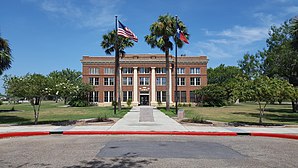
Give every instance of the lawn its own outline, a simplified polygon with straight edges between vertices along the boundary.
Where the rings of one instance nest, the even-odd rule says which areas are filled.
[[[184,109],[186,118],[202,117],[206,120],[220,121],[225,122],[232,122],[252,124],[257,124],[259,121],[259,110],[257,104],[251,102],[249,103],[244,103],[236,105],[231,106],[219,107],[178,107]],[[263,122],[267,124],[272,124],[293,125],[298,124],[298,113],[292,113],[292,106],[289,104],[275,105],[268,105],[265,112]],[[165,112],[165,110],[161,110],[171,117],[175,116],[175,109],[171,109],[171,112]]]
[[[123,109],[115,115],[113,113],[113,106],[107,107],[100,107],[96,106],[84,107],[65,107],[62,102],[57,103],[49,101],[44,101],[41,106],[39,118],[39,123],[49,123],[61,121],[66,121],[82,119],[93,118],[104,117],[105,115],[109,118],[121,118],[131,109],[127,108]],[[4,104],[0,106],[0,124],[32,124],[34,121],[34,114],[32,106],[28,103],[23,103],[21,104]],[[11,111],[12,108],[17,111]]]

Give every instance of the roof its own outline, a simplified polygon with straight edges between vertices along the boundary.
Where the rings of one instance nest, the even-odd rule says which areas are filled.
[[[120,64],[131,63],[161,63],[165,61],[165,57],[164,54],[126,54],[124,58],[120,58]],[[84,64],[105,64],[114,63],[115,61],[115,57],[113,56],[83,56],[83,59],[80,61]],[[179,63],[192,63],[207,64],[208,62],[207,56],[178,56],[177,58]],[[171,55],[170,54],[169,59],[171,63],[174,63],[175,57]]]

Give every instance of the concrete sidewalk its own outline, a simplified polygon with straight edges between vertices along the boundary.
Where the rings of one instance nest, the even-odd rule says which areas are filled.
[[[167,116],[159,110],[155,109],[152,108],[154,107],[146,106],[139,106],[137,107],[133,107],[130,112],[128,112],[125,116],[112,126],[109,130],[114,131],[187,131],[187,129],[180,124],[178,123],[174,120]],[[150,111],[152,111],[153,115],[153,119],[149,117],[151,117]],[[142,113],[142,111],[147,111],[147,115],[146,113]]]
[[[167,116],[160,111],[149,106],[140,106],[136,107],[133,107],[123,118],[118,121],[112,126],[97,126],[93,125],[83,126],[72,126],[74,125],[66,126],[37,125],[23,126],[6,126],[0,125],[0,133],[17,132],[39,132],[46,131],[50,132],[77,131],[111,131],[109,132],[118,131],[135,132],[139,131],[156,132],[206,132],[204,133],[212,132],[225,133],[223,132],[232,133],[267,133],[290,134],[294,134],[298,135],[298,127],[291,128],[287,127],[223,127],[201,126],[184,126]]]

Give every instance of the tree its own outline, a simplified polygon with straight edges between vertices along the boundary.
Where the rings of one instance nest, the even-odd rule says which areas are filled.
[[[1,36],[0,39],[0,75],[2,75],[4,71],[10,68],[11,66],[12,61],[11,50],[9,46],[9,44],[7,40],[2,38]]]
[[[235,66],[226,66],[223,64],[222,64],[215,68],[208,68],[207,72],[208,74],[208,84],[212,84],[220,86],[226,94],[225,99],[226,97],[226,102],[230,103],[228,104],[233,104],[235,101],[237,97],[236,96],[238,82],[238,78],[243,76],[241,69]]]
[[[273,102],[279,99],[286,97],[290,98],[293,97],[294,91],[295,91],[293,86],[286,81],[275,78],[270,78],[266,76],[261,76],[251,80],[247,80],[244,88],[241,89],[245,100],[250,100],[254,101],[258,103],[260,113],[259,118],[259,123],[262,124],[263,122],[263,118],[266,106],[269,104],[267,103]]]
[[[107,34],[104,34],[103,36],[103,40],[101,43],[101,47],[106,50],[105,51],[106,54],[109,55],[116,50],[115,47],[116,46],[117,46],[120,53],[123,58],[125,56],[125,52],[124,49],[129,47],[133,47],[134,45],[134,44],[131,39],[120,36],[117,35],[115,29]],[[118,84],[118,109],[120,112],[121,108],[121,101],[120,97],[121,93],[120,89],[119,68],[119,62],[118,64],[116,60],[115,72],[117,77],[117,81],[115,81],[115,84]],[[117,45],[115,45],[116,39],[117,36]],[[116,95],[116,93],[114,94]],[[116,96],[114,97],[116,98]]]
[[[291,30],[290,31],[293,36],[293,38],[292,45],[295,50],[298,51],[298,16],[294,17],[294,18],[290,20],[291,25],[290,26]]]
[[[166,74],[167,78],[166,93],[166,106],[167,112],[169,109],[169,95],[170,91],[169,84],[170,83],[169,78],[170,78],[169,69],[170,65],[169,64],[169,50],[173,50],[173,44],[170,40],[171,36],[174,40],[175,39],[176,29],[176,18],[168,14],[165,15],[161,16],[160,15],[157,21],[153,23],[150,27],[150,34],[145,36],[145,41],[153,48],[157,47],[165,53],[166,63]],[[189,34],[187,33],[187,29],[183,22],[179,20],[178,19],[178,24],[181,30],[185,35],[187,39],[189,38]],[[174,41],[176,42],[178,48],[182,48],[184,43],[179,40]]]
[[[222,64],[215,68],[208,68],[207,72],[208,76],[208,84],[222,84],[228,81],[237,77],[238,76],[242,76],[242,73],[240,68],[235,66],[226,66],[223,64]]]
[[[64,104],[67,104],[68,99],[72,96],[73,93],[77,86],[81,83],[81,72],[75,70],[71,70],[67,68],[68,69],[64,69],[61,71],[54,71],[52,72],[48,75],[50,84],[52,89],[52,93],[51,94],[55,96],[57,102],[57,99],[61,97],[62,98],[64,99]]]
[[[48,81],[46,77],[40,74],[28,74],[22,77],[13,77],[7,78],[4,82],[7,95],[11,96],[22,97],[28,99],[33,108],[34,112],[34,123],[37,124],[39,116],[40,106],[41,108],[41,103],[43,99],[46,95],[50,94],[51,90],[48,85]]]
[[[69,105],[73,107],[85,107],[89,105],[88,98],[88,92],[89,94],[92,90],[93,92],[93,87],[91,85],[83,83],[81,80],[80,82],[76,83],[76,86],[75,86],[70,98]]]
[[[264,54],[262,51],[259,51],[254,55],[247,53],[243,56],[243,59],[238,61],[238,65],[240,68],[243,74],[247,76],[250,80],[251,79],[255,78],[263,74],[263,70]]]
[[[215,106],[219,107],[223,106],[227,104],[226,99],[227,99],[226,96],[227,95],[225,89],[221,86],[217,84],[211,84],[199,89],[194,92],[198,95],[199,99],[200,100],[202,105],[206,104],[209,106]]]
[[[269,37],[266,42],[268,48],[265,53],[266,58],[264,62],[265,74],[270,77],[279,77],[288,80],[292,84],[297,87],[298,85],[298,51],[296,47],[297,41],[297,21],[298,20],[294,19],[289,21],[284,22],[280,27],[272,26],[269,32]],[[297,111],[296,106],[297,108],[297,100],[292,102],[293,112]]]

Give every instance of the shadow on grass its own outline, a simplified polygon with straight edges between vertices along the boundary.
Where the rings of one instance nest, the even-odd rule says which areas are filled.
[[[13,123],[18,124],[25,123],[30,121],[31,120],[26,118],[15,116],[1,116],[0,119],[0,124],[8,124]]]
[[[284,124],[282,122],[290,122],[294,124],[298,124],[298,114],[296,113],[290,113],[284,114],[285,112],[278,114],[269,114],[265,112],[263,118],[269,120],[280,122],[280,125]],[[239,112],[235,112],[231,114],[235,114],[242,115],[249,117],[253,117],[257,119],[259,118],[259,113],[255,113]],[[255,124],[259,125],[258,123],[251,122],[254,126]],[[275,124],[273,123],[266,123],[269,124]],[[265,124],[264,122],[263,126]],[[249,121],[248,124],[250,123]],[[240,120],[239,122],[241,122]],[[243,123],[245,123],[244,121]]]

